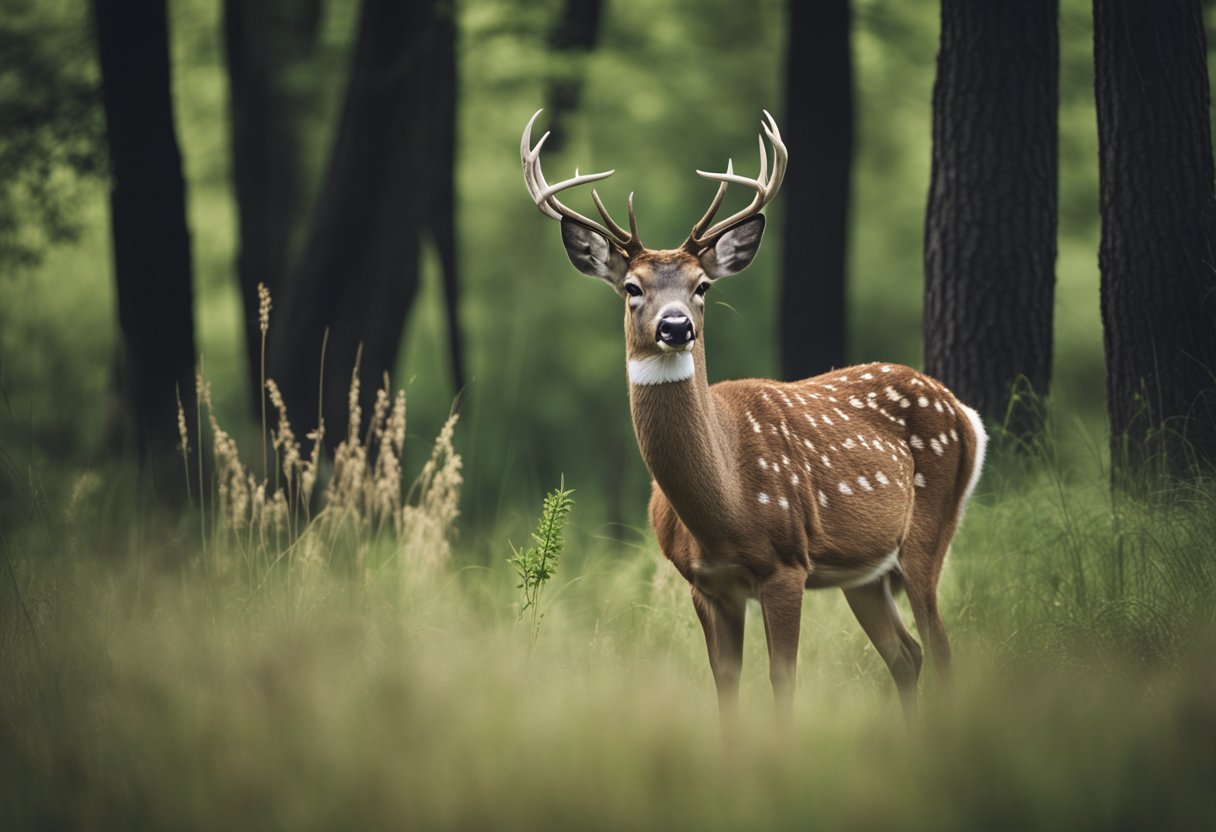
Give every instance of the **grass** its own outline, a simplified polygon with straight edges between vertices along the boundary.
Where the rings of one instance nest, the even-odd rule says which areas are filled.
[[[805,603],[796,724],[776,730],[771,716],[762,628],[750,614],[743,690],[745,739],[727,755],[719,745],[714,698],[701,636],[684,586],[642,532],[635,547],[594,537],[577,514],[568,527],[562,576],[547,593],[545,636],[533,647],[509,565],[461,568],[461,550],[436,563],[416,555],[434,543],[373,531],[371,514],[323,545],[328,561],[287,558],[285,569],[213,571],[202,556],[174,565],[133,556],[97,559],[68,544],[90,535],[90,512],[78,504],[47,533],[51,555],[34,546],[0,541],[6,571],[0,643],[0,827],[104,828],[762,828],[815,825],[856,828],[1202,828],[1216,822],[1216,679],[1214,622],[1216,491],[1200,487],[1172,506],[1110,503],[1100,458],[1080,432],[1049,443],[1038,457],[995,459],[960,535],[943,586],[943,608],[956,645],[957,689],[948,697],[927,677],[923,721],[905,728],[888,674],[836,593],[811,593]],[[240,562],[240,540],[216,535],[209,556]]]

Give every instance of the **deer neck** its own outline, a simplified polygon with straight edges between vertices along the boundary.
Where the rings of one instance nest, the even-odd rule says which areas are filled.
[[[641,455],[653,477],[682,520],[697,537],[703,540],[721,528],[738,487],[731,436],[721,425],[717,408],[707,380],[703,339],[698,339],[692,352],[629,361],[631,414]]]

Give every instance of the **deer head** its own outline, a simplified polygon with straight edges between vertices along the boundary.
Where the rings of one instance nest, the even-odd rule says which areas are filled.
[[[766,218],[759,212],[774,198],[783,180],[788,157],[775,120],[766,110],[762,129],[772,145],[775,163],[770,177],[764,138],[759,139],[760,171],[755,180],[736,175],[729,160],[725,173],[696,171],[701,176],[721,183],[708,209],[679,249],[649,250],[640,241],[631,193],[628,202],[628,232],[612,219],[595,189],[590,193],[604,224],[577,213],[559,201],[556,194],[573,187],[605,179],[616,171],[579,174],[550,186],[541,171],[540,152],[549,135],[548,131],[532,147],[531,130],[541,111],[537,111],[526,125],[520,147],[525,183],[540,212],[561,222],[563,244],[574,267],[584,274],[604,281],[626,301],[626,347],[631,369],[638,367],[641,383],[678,380],[692,375],[692,351],[703,328],[705,294],[717,279],[743,271],[753,260],[761,242]],[[749,206],[714,224],[713,220],[731,183],[756,191]]]

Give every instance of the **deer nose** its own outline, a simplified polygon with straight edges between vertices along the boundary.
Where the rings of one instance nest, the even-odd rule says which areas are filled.
[[[657,341],[672,347],[682,348],[694,340],[695,334],[691,320],[687,316],[679,315],[665,316],[660,320],[657,331]]]

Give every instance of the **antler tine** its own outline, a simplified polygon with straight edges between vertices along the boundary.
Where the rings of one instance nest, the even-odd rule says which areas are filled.
[[[685,249],[701,248],[735,224],[760,212],[774,197],[782,184],[788,160],[788,154],[775,120],[768,111],[764,109],[765,120],[762,120],[762,130],[772,146],[774,156],[771,177],[768,170],[768,161],[763,137],[758,137],[760,152],[760,172],[756,179],[735,175],[730,165],[726,173],[708,172],[697,170],[698,175],[722,183],[707,215],[694,227],[693,232],[684,245]],[[704,228],[719,206],[727,184],[737,184],[750,188],[756,192],[751,202],[746,208],[706,229]]]
[[[685,248],[701,238],[706,227],[711,223],[725,196],[729,183],[723,180],[707,211],[699,221],[695,224],[689,237],[685,244]],[[727,173],[733,175],[733,160],[728,160]]]
[[[633,215],[631,196],[630,209],[631,232],[627,232],[611,218],[594,189],[592,193],[593,200],[607,227],[573,210],[557,199],[556,194],[572,187],[602,180],[614,174],[614,170],[582,175],[577,168],[572,178],[550,185],[544,177],[540,162],[540,152],[550,133],[546,132],[535,145],[531,147],[531,132],[534,122],[543,110],[537,110],[528,122],[522,135],[520,153],[526,187],[535,204],[543,214],[557,220],[566,218],[579,223],[603,235],[630,252],[641,249],[636,230],[636,221]]]

